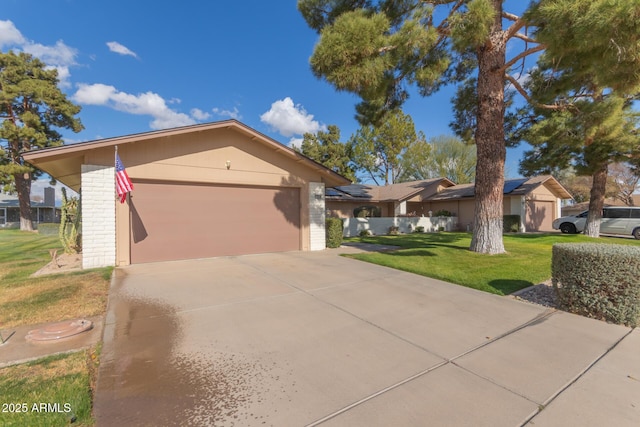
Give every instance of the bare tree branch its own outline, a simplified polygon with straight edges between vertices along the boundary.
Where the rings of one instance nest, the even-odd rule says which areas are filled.
[[[502,17],[508,20],[514,21],[518,21],[520,18],[520,17],[514,14],[512,14],[508,12],[503,11],[502,13]]]
[[[522,28],[526,25],[526,22],[522,19],[514,15],[511,15],[516,18],[517,18],[513,24],[505,31],[505,41],[510,39],[511,38]]]
[[[524,97],[527,102],[540,108],[551,110],[561,110],[569,107],[555,104],[551,105],[545,104],[541,104],[534,102],[526,91],[514,77],[508,74],[505,74],[505,79],[509,81],[520,94]]]
[[[513,35],[513,37],[521,39],[529,43],[539,43],[538,41],[524,34],[520,33],[517,33]]]
[[[526,50],[522,52],[507,62],[505,64],[500,70],[504,72],[520,60],[534,53],[545,49],[547,47],[542,44],[534,47]]]

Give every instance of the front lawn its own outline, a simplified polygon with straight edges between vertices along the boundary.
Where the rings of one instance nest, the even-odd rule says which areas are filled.
[[[0,387],[3,391],[2,413],[0,414],[1,426],[60,426],[69,425],[88,426],[93,425],[92,412],[92,399],[89,391],[92,387],[92,371],[97,368],[95,353],[89,350],[68,354],[51,356],[29,363],[7,367],[0,370]]]
[[[447,233],[443,232],[392,236],[374,236],[345,239],[347,241],[401,246],[401,250],[345,255],[353,258],[410,272],[501,295],[506,295],[529,286],[546,281],[551,278],[551,254],[553,243],[587,242],[640,245],[640,241],[620,238],[611,238],[603,237],[595,239],[579,235],[565,235],[557,233],[541,234],[512,234],[504,235],[504,243],[507,253],[498,255],[481,255],[468,250],[471,240],[471,233]]]
[[[17,326],[96,316],[105,314],[109,284],[112,268],[106,268],[34,277],[30,276],[51,260],[49,249],[62,250],[58,237],[14,230],[0,230],[0,329],[6,332]],[[0,424],[10,426],[31,426],[74,425],[93,425],[91,416],[92,384],[97,363],[97,356],[94,348],[76,353],[53,356],[25,364],[7,367],[0,369],[0,388],[3,392],[3,411],[0,415]]]
[[[62,254],[61,246],[57,236],[50,236],[16,230],[0,230],[0,330],[16,326],[57,321],[99,315],[105,312],[110,277],[112,268],[106,268],[34,277],[29,277],[51,260],[49,249],[57,249]]]

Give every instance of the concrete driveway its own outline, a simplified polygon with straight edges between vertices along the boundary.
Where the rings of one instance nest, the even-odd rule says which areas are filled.
[[[298,252],[137,265],[117,269],[110,296],[94,410],[99,426],[146,425],[294,426],[313,425],[360,426],[438,426],[599,425],[640,425],[640,333],[629,329],[338,256],[336,250],[311,253]]]

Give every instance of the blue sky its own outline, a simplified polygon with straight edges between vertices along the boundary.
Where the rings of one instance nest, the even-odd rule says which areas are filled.
[[[293,0],[281,1],[248,0],[237,2],[183,0],[178,2],[115,0],[101,2],[82,0],[4,0],[0,13],[0,50],[27,51],[59,69],[62,90],[83,109],[79,116],[86,129],[79,133],[63,132],[66,142],[73,143],[191,124],[235,118],[286,145],[301,139],[304,132],[314,132],[332,124],[339,125],[344,142],[359,128],[354,116],[357,98],[349,93],[337,93],[331,85],[314,77],[307,63],[317,39],[316,33],[307,27]],[[403,109],[413,117],[417,128],[430,137],[450,133],[452,87],[428,98],[413,95]],[[507,177],[516,177],[522,149],[512,149],[508,152]]]

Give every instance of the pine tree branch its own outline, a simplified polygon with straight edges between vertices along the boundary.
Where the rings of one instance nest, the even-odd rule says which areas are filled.
[[[560,110],[566,108],[566,106],[556,105],[541,104],[533,101],[532,99],[526,91],[514,77],[508,74],[505,74],[505,79],[509,81],[519,93],[523,96],[528,103],[537,107],[549,110]]]
[[[522,52],[507,62],[506,61],[505,65],[499,70],[506,73],[507,70],[521,59],[522,59],[534,53],[545,49],[547,47],[542,44],[534,47],[526,50]]]
[[[522,19],[516,15],[508,14],[511,18],[515,18],[513,23],[505,32],[505,41],[511,39],[514,35],[518,33],[518,31],[526,25],[526,22]],[[503,11],[503,18],[505,13]]]
[[[516,15],[508,12],[502,11],[502,17],[508,20],[515,21],[517,21],[521,18]]]
[[[465,3],[464,0],[457,0],[455,5],[453,5],[448,15],[436,28],[437,33],[441,36],[436,45],[439,44],[442,39],[449,35],[450,35],[450,31],[448,27],[449,20],[460,7]]]
[[[524,34],[521,33],[517,33],[513,35],[513,37],[518,38],[525,41],[525,42],[534,43],[539,43],[538,41]]]

